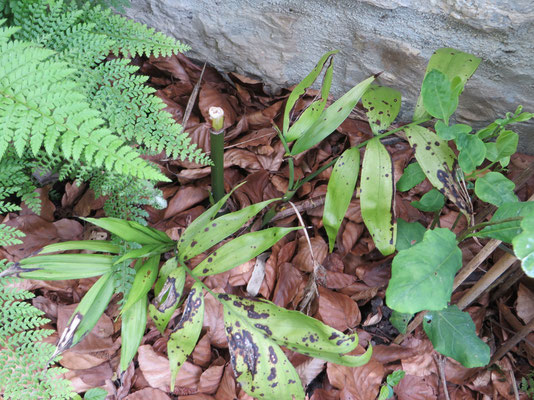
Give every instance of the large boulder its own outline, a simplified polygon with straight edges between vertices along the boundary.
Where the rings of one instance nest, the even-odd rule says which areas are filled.
[[[357,83],[375,72],[384,71],[378,83],[399,89],[403,95],[402,119],[410,119],[428,59],[434,50],[441,47],[452,47],[475,54],[483,60],[478,70],[466,87],[456,114],[458,120],[480,127],[522,104],[525,110],[534,112],[534,2],[530,0],[316,0],[194,0],[132,0],[132,6],[127,12],[128,16],[154,27],[191,45],[190,57],[206,61],[223,71],[233,71],[262,78],[273,90],[299,82],[326,51],[339,48],[340,52],[336,57],[332,93],[337,97]],[[534,155],[534,121],[515,126],[521,134],[521,149]]]

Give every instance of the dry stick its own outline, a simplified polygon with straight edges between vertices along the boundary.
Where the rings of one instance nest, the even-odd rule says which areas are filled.
[[[514,396],[515,400],[520,400],[520,399],[517,387],[517,383],[515,378],[514,373],[512,370],[509,370],[510,377],[512,382],[513,392],[514,390]]]
[[[501,346],[492,357],[489,364],[492,364],[499,360],[509,351],[514,347],[525,337],[534,329],[534,317],[528,324],[521,329],[511,338],[502,344]]]
[[[444,359],[440,356],[438,356],[434,355],[434,359],[438,367],[439,374],[440,378],[443,388],[444,395],[446,399],[446,400],[450,400],[450,397],[447,388],[447,384],[444,366]]]
[[[187,123],[189,119],[194,105],[199,92],[200,86],[202,81],[206,66],[205,62],[200,75],[200,76],[197,82],[194,87],[187,104],[182,121],[182,125],[185,129]]]
[[[325,195],[321,196],[314,197],[297,203],[295,205],[296,210],[301,213],[308,210],[324,205],[325,199]],[[283,219],[296,213],[294,208],[289,208],[289,207],[282,210],[276,214],[269,222],[272,222]]]

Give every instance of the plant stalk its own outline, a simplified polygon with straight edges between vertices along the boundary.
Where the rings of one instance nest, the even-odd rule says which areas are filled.
[[[210,148],[213,164],[211,168],[211,182],[213,199],[216,204],[225,194],[224,187],[224,139],[225,129],[223,128],[224,120],[224,112],[222,108],[216,107],[211,107],[209,110],[210,117],[212,122],[212,128],[210,131]]]

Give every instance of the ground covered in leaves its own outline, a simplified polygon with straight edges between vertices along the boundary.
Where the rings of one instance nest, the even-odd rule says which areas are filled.
[[[468,369],[437,354],[420,326],[399,344],[392,343],[399,333],[388,321],[392,311],[386,307],[384,299],[390,273],[392,256],[384,257],[377,251],[362,221],[358,198],[354,196],[340,230],[335,252],[329,254],[322,222],[322,206],[331,168],[301,187],[293,199],[307,226],[315,259],[324,266],[326,272],[310,314],[340,331],[357,332],[362,346],[375,345],[370,363],[358,368],[343,367],[287,351],[312,400],[356,399],[374,400],[386,375],[400,368],[407,373],[395,390],[395,396],[402,400],[446,398],[443,376],[451,399],[516,399],[513,388],[534,367],[534,331],[492,368]],[[205,400],[250,399],[237,385],[230,365],[220,304],[207,294],[203,334],[191,356],[179,372],[174,393],[169,390],[170,373],[166,353],[168,337],[181,312],[179,308],[163,337],[150,320],[137,357],[120,380],[116,374],[121,340],[116,297],[91,334],[76,346],[63,354],[61,365],[71,370],[66,375],[79,393],[99,385],[109,391],[108,399],[172,399]],[[280,126],[283,107],[291,89],[273,95],[266,92],[261,82],[236,74],[224,76],[207,66],[195,106],[185,128],[195,143],[209,153],[208,109],[212,106],[223,107],[226,116],[225,185],[227,191],[244,181],[228,203],[231,211],[284,194],[288,185],[288,167],[284,160],[284,149],[272,126],[273,122]],[[50,185],[39,190],[43,205],[41,214],[37,215],[28,210],[3,216],[3,223],[17,227],[26,233],[24,244],[0,249],[0,256],[16,262],[50,243],[68,240],[106,238],[107,234],[76,217],[103,216],[103,199],[98,199],[83,185]],[[223,274],[208,277],[203,281],[215,291],[243,295],[257,294],[283,307],[297,310],[313,267],[312,254],[301,231],[288,235],[273,247],[269,253]],[[467,309],[475,322],[478,335],[494,350],[534,317],[534,282],[526,278],[517,266]],[[169,206],[163,210],[149,209],[149,224],[177,240],[183,229],[209,206],[210,168],[166,158],[163,154],[151,158],[173,182],[159,186]],[[163,59],[135,60],[177,121],[181,123],[194,86],[199,80],[202,68],[182,55]],[[44,311],[51,322],[48,327],[61,333],[77,304],[96,279],[57,282],[25,281],[25,285],[37,294],[32,304]],[[346,149],[373,137],[363,113],[356,109],[334,134],[314,148],[296,157],[296,178],[307,176]],[[421,212],[410,204],[432,188],[426,180],[409,191],[396,194],[396,215],[407,221],[431,225],[434,214]],[[396,181],[415,154],[401,134],[384,140],[393,160]],[[504,252],[498,248],[453,295],[453,301],[459,298]],[[512,159],[507,177],[514,180],[533,162],[533,157],[516,155]],[[286,205],[275,217],[273,225],[295,227],[298,223],[294,210]],[[441,227],[452,227],[459,211],[449,203],[440,215]],[[463,263],[469,262],[482,248],[473,240],[462,243]],[[534,178],[530,178],[517,192],[522,201],[534,193]],[[297,112],[318,93],[309,89],[304,99],[297,106]],[[254,270],[263,268],[259,279],[249,283]],[[467,226],[463,217],[455,228],[457,234]],[[192,261],[193,267],[203,259],[202,254]],[[251,228],[258,229],[259,222],[253,220]],[[55,343],[57,333],[48,339]]]

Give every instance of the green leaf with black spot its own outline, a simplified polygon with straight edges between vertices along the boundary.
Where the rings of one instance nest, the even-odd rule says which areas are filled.
[[[232,189],[232,191],[227,194],[206,211],[204,212],[193,221],[182,234],[178,242],[177,249],[179,257],[184,258],[182,254],[190,248],[193,241],[200,236],[206,227],[208,227],[213,218],[215,218],[218,212],[235,190],[241,186],[246,182],[243,182]]]
[[[329,240],[329,251],[332,253],[339,229],[349,205],[354,191],[359,173],[360,163],[360,152],[357,147],[346,149],[336,162],[333,168],[328,184],[324,207],[323,220],[323,224],[326,230]]]
[[[326,63],[330,64],[323,79],[322,92],[322,96],[323,98],[326,91],[326,98],[330,89],[332,70],[333,66],[332,59],[335,54],[338,53],[338,50],[334,50],[323,55],[314,68],[299,84],[297,84],[287,99],[284,115],[283,124],[283,134],[288,142],[297,139],[295,138],[291,138],[289,134],[290,116],[292,110],[299,99],[305,92],[317,79],[323,70]],[[293,135],[298,131],[294,130]]]
[[[522,267],[526,275],[530,277],[534,277],[534,213],[525,217],[521,222],[522,232],[513,238],[512,242],[515,253],[519,260],[521,260]]]
[[[162,275],[160,271],[160,279],[165,275],[165,280],[163,284],[159,289],[157,284],[154,291],[156,296],[149,306],[149,314],[159,331],[163,334],[174,312],[180,304],[180,300],[183,293],[186,277],[186,272],[184,267],[174,268],[170,273]]]
[[[431,70],[425,77],[421,89],[421,93],[424,109],[425,107],[426,112],[435,117],[441,119],[448,125],[449,118],[457,108],[458,104],[458,95],[451,89],[451,82],[446,75],[437,70]]]
[[[396,187],[397,191],[402,192],[408,191],[420,183],[425,179],[425,175],[420,166],[418,162],[415,162],[410,164],[405,168],[401,177],[397,182]]]
[[[412,201],[410,204],[414,207],[422,211],[427,212],[436,212],[442,209],[445,203],[445,199],[442,193],[437,190],[438,189],[433,188],[428,192],[423,195],[419,201]]]
[[[439,120],[435,123],[435,130],[437,134],[441,139],[446,140],[452,140],[456,139],[460,135],[464,134],[468,134],[473,130],[469,125],[461,124],[457,124],[450,126],[446,125],[443,121]]]
[[[515,187],[515,183],[510,180],[500,173],[496,172],[490,172],[482,177],[477,179],[475,183],[475,193],[480,199],[486,202],[497,206],[498,207],[507,202],[517,202],[518,199],[514,192]]]
[[[177,374],[183,364],[194,349],[200,335],[202,328],[204,316],[204,296],[202,286],[199,282],[195,282],[185,303],[184,311],[180,320],[174,331],[171,334],[167,345],[169,361],[171,370],[171,383],[170,381],[171,392],[174,391],[174,386]]]
[[[451,48],[442,48],[435,51],[431,57],[428,64],[425,76],[432,70],[437,70],[444,74],[452,82],[457,76],[459,81],[459,88],[455,90],[461,92],[467,81],[476,70],[481,61],[481,59],[470,54]],[[423,119],[429,116],[424,107],[422,95],[420,95],[416,105],[413,120],[415,121]]]
[[[362,165],[362,174],[360,186],[360,202],[362,218],[371,235],[378,250],[384,255],[392,254],[395,250],[396,230],[396,225],[394,213],[394,181],[391,157],[379,138],[373,138],[367,144]]]
[[[486,227],[472,236],[483,237],[488,237],[499,240],[506,243],[512,243],[513,238],[521,233],[521,221],[517,220],[497,224]],[[530,201],[526,202],[519,202],[505,203],[500,206],[491,219],[490,222],[496,222],[507,219],[517,217],[525,217],[534,213],[534,201]]]
[[[129,292],[126,300],[121,312],[124,313],[140,299],[146,296],[152,287],[157,278],[158,273],[160,254],[150,257],[147,261],[142,264],[136,272],[133,284]]]
[[[299,227],[283,228],[275,227],[249,233],[238,237],[227,243],[209,255],[194,269],[193,273],[197,276],[205,276],[217,274],[227,271],[248,261],[262,253],[268,249],[288,233],[292,231],[300,229]]]
[[[398,251],[407,249],[411,247],[422,240],[426,231],[426,229],[423,225],[418,222],[414,222],[410,223],[406,221],[401,218],[397,218],[397,233],[396,248]]]
[[[51,359],[65,350],[70,348],[75,345],[92,330],[107,307],[114,293],[115,284],[113,274],[109,272],[98,279],[84,296],[74,311],[69,321],[58,342],[56,351]]]
[[[129,221],[118,218],[109,218],[81,218],[112,233],[124,240],[138,243],[143,245],[154,244],[172,244],[173,242],[164,232],[142,225],[134,221]]]
[[[362,97],[362,103],[373,133],[377,135],[384,132],[396,118],[400,110],[401,104],[401,93],[398,91],[391,88],[371,84]]]
[[[190,246],[179,252],[179,257],[185,260],[189,259],[212,247],[241,228],[250,219],[256,215],[268,205],[280,199],[275,198],[248,206],[240,210],[224,215],[213,220],[206,224],[204,228],[196,235],[192,239]]]
[[[361,82],[346,93],[323,112],[316,122],[295,142],[291,150],[291,155],[296,155],[313,147],[327,137],[339,127],[352,111],[360,99],[363,94],[374,80],[375,75]]]
[[[410,321],[413,317],[413,314],[409,313],[401,313],[394,310],[393,310],[392,314],[389,320],[390,320],[391,324],[402,334],[406,334],[406,329]]]
[[[386,293],[387,306],[401,313],[416,313],[423,310],[440,310],[446,307],[450,300],[455,273],[462,267],[462,253],[458,247],[454,233],[447,229],[440,228],[425,232],[423,240],[410,248],[399,252],[394,258],[392,264],[392,275]]]
[[[434,311],[427,313],[424,317],[423,327],[425,331],[432,343],[435,350],[444,355],[452,358],[461,363],[464,367],[471,368],[482,367],[488,364],[490,360],[490,347],[476,335],[475,326],[470,316],[467,312],[461,312],[455,304],[442,310]]]
[[[147,317],[147,296],[142,297],[126,311],[121,315],[121,341],[120,372],[126,371],[126,370],[136,354],[146,329]]]
[[[364,355],[358,356],[344,355],[356,348],[358,344],[358,339],[356,335],[347,335],[328,326],[317,320],[297,311],[288,310],[277,306],[273,303],[262,299],[253,300],[226,294],[217,295],[227,310],[225,317],[229,312],[239,316],[239,321],[247,321],[254,331],[267,337],[277,344],[306,355],[342,365],[354,367],[363,365],[370,359],[372,351],[371,346]]]
[[[57,254],[53,255],[45,255],[26,258],[15,264],[3,273],[4,276],[10,275],[15,275],[26,279],[47,280],[57,280],[80,279],[103,275],[113,270],[114,256],[101,254]]]
[[[423,127],[417,125],[404,128],[410,145],[415,149],[415,156],[423,171],[433,186],[441,192],[460,209],[461,212],[469,216],[473,213],[470,203],[460,195],[463,192],[452,171],[455,158],[454,154],[448,145],[446,141],[441,140],[436,134]]]
[[[254,321],[239,316],[230,309],[229,302],[224,302],[224,321],[230,356],[230,360],[237,381],[247,394],[255,398],[276,399],[286,399],[305,400],[305,395],[301,381],[295,369],[278,345],[272,341],[253,325]]]

